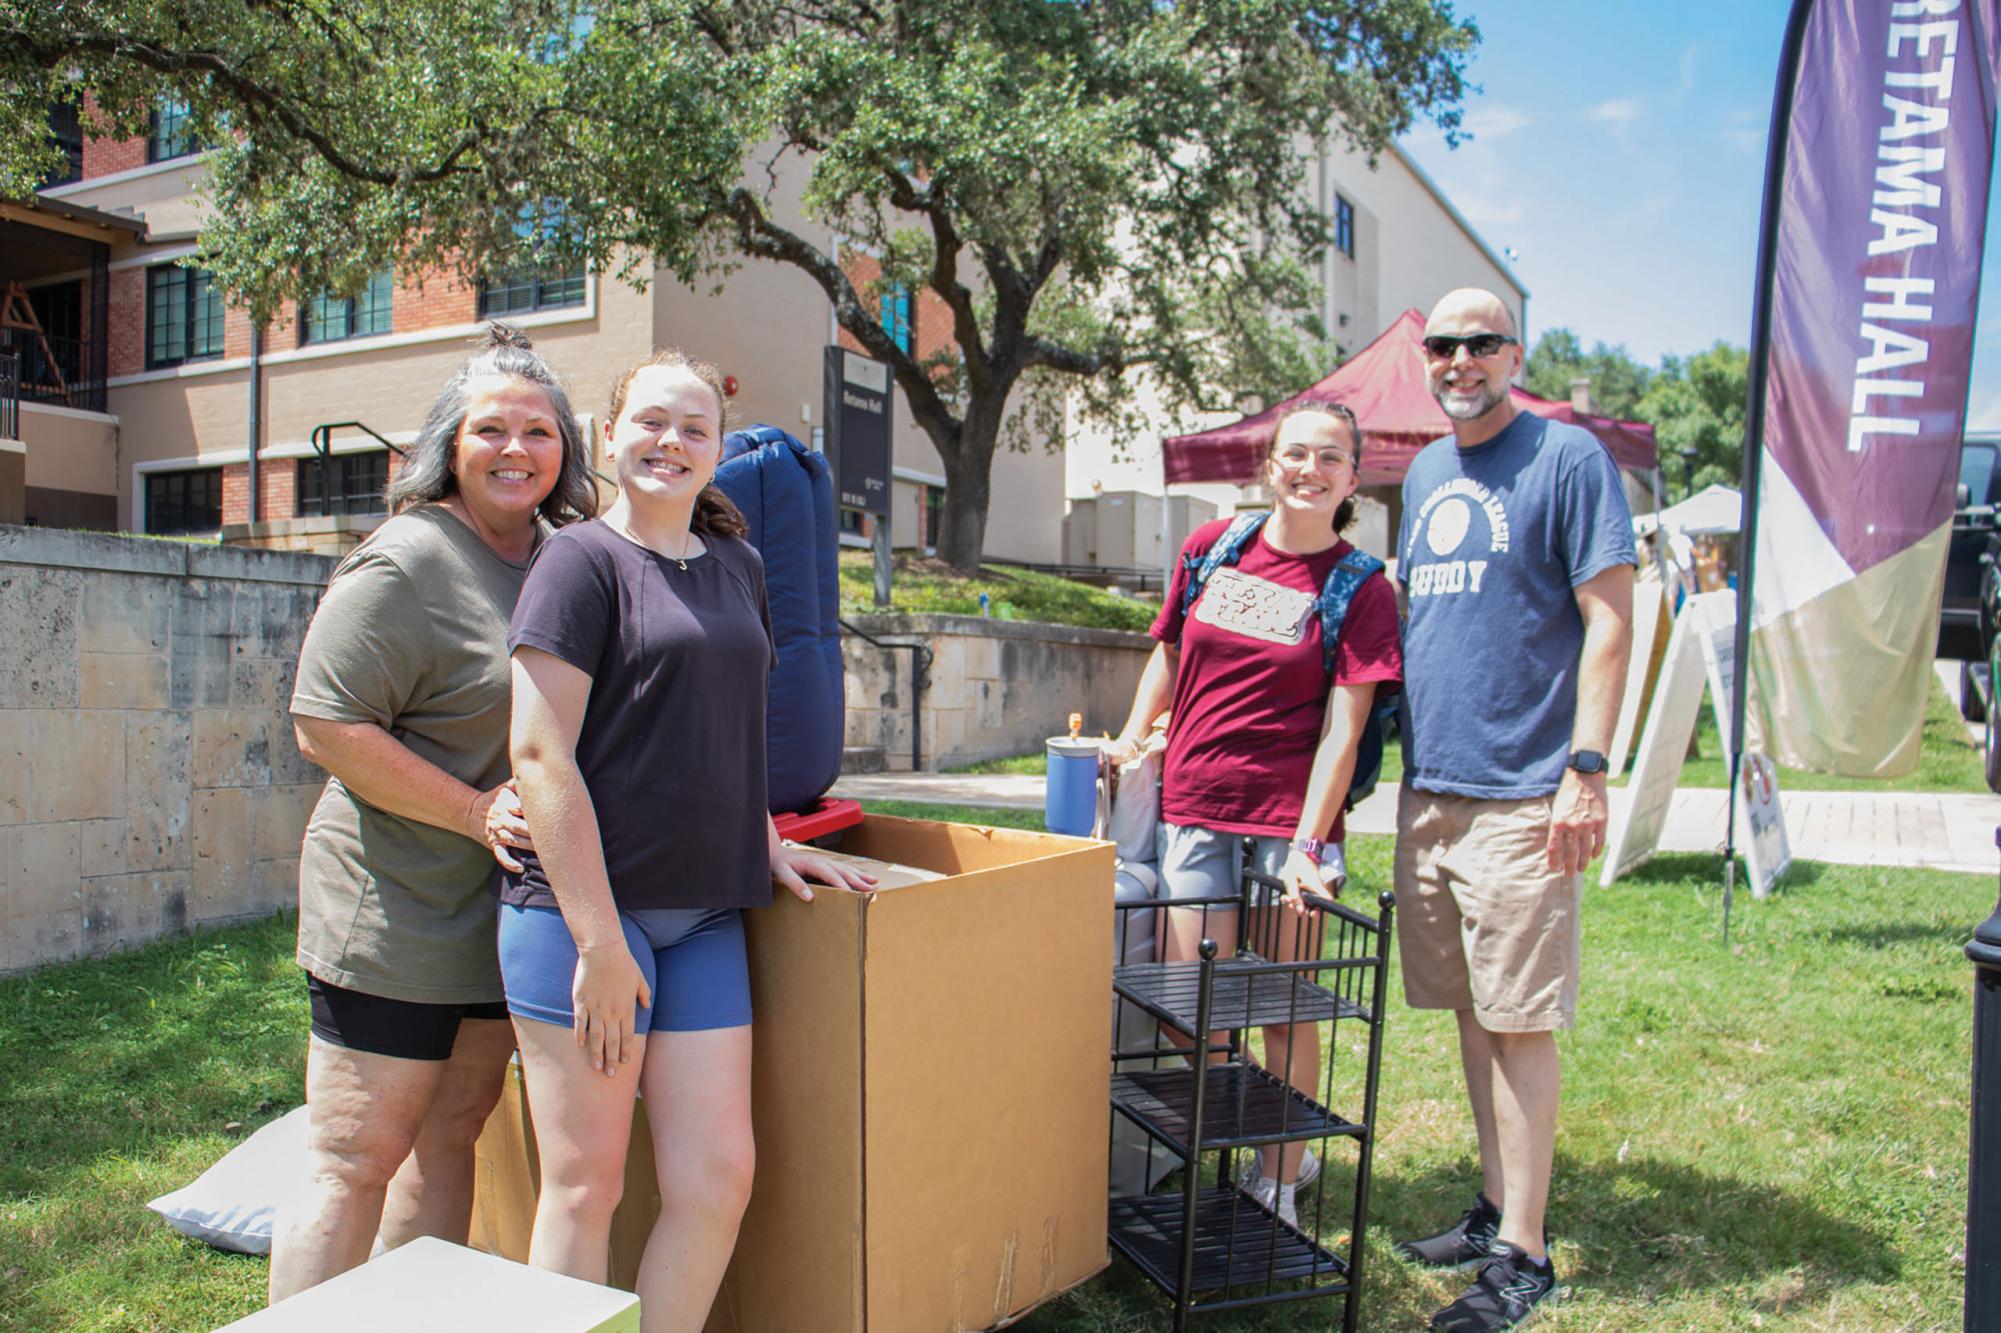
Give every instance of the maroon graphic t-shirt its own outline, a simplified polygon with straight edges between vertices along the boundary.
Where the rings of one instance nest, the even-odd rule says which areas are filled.
[[[1184,620],[1180,602],[1190,574],[1181,561],[1151,635],[1180,649],[1163,777],[1162,814],[1167,821],[1233,833],[1290,837],[1296,829],[1331,687],[1337,683],[1399,685],[1402,673],[1395,595],[1386,577],[1371,577],[1357,590],[1337,644],[1334,679],[1326,675],[1316,600],[1330,570],[1353,547],[1345,540],[1325,551],[1303,556],[1280,553],[1265,543],[1262,530],[1244,546],[1238,565],[1219,567]],[[1198,527],[1182,548],[1198,561],[1229,524],[1225,519]],[[1328,840],[1344,838],[1344,819],[1338,813]]]

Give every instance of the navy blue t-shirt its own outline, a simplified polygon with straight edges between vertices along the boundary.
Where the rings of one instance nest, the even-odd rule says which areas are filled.
[[[620,910],[768,906],[771,888],[766,801],[766,696],[772,649],[761,557],[745,540],[709,535],[706,554],[682,562],[638,546],[599,520],[567,526],[540,545],[515,606],[508,642],[510,652],[525,646],[549,653],[589,674],[593,680],[574,755],[594,807],[612,896]],[[539,858],[522,850],[523,873],[503,873],[501,899],[512,906],[559,906]]]
[[[1417,789],[1495,800],[1547,795],[1557,790],[1570,752],[1584,630],[1573,588],[1612,566],[1637,564],[1630,514],[1615,463],[1589,432],[1523,412],[1494,439],[1464,451],[1448,436],[1423,448],[1405,476],[1396,574],[1407,591],[1405,782]]]

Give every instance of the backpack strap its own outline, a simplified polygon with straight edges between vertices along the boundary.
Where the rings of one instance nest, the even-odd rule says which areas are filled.
[[[1330,681],[1334,674],[1335,653],[1346,615],[1357,591],[1368,578],[1385,570],[1385,562],[1355,547],[1337,563],[1326,579],[1317,603],[1322,638],[1324,670]]]
[[[1211,576],[1222,566],[1238,564],[1245,544],[1261,528],[1269,513],[1238,514],[1202,556],[1183,555],[1183,564],[1190,572],[1181,597],[1181,615],[1185,618]]]

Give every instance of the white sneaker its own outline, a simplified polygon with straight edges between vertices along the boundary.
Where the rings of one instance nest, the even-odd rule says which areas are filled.
[[[1249,1192],[1254,1201],[1263,1209],[1274,1214],[1282,1221],[1297,1229],[1296,1185],[1281,1185],[1271,1178],[1261,1176]]]
[[[1241,1154],[1236,1171],[1236,1177],[1239,1187],[1248,1192],[1252,1190],[1261,1176],[1261,1151],[1257,1149],[1247,1149]],[[1312,1148],[1304,1149],[1294,1185],[1303,1188],[1311,1184],[1320,1173],[1321,1163]]]

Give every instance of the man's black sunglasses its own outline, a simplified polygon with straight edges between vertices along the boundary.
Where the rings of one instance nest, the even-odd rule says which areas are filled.
[[[1427,335],[1423,340],[1423,346],[1430,357],[1437,359],[1451,359],[1460,347],[1464,346],[1472,357],[1481,358],[1492,356],[1505,346],[1517,344],[1517,339],[1511,336],[1495,333],[1481,333],[1467,336]]]

